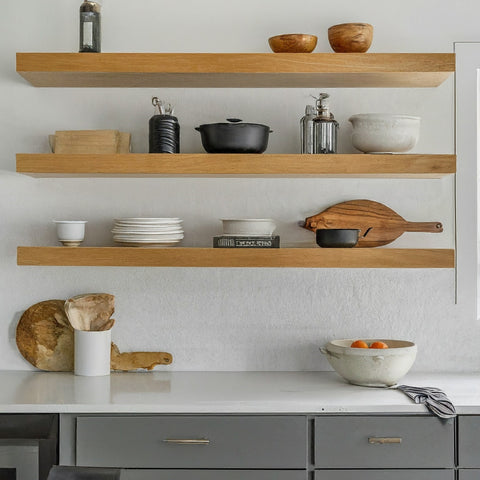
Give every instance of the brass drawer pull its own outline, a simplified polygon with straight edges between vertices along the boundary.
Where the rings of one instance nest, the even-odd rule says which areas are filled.
[[[400,437],[369,437],[368,440],[369,444],[381,444],[379,445],[388,444],[398,444],[402,443],[402,438]]]
[[[203,438],[201,439],[164,439],[163,442],[167,443],[183,445],[207,445],[211,442],[209,441],[211,440]]]

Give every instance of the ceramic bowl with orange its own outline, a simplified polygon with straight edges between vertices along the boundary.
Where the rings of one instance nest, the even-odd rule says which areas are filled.
[[[361,348],[351,347],[352,343],[360,339],[340,339],[331,341],[324,347],[320,349],[336,372],[351,384],[373,387],[386,387],[395,385],[410,369],[414,363],[417,352],[417,346],[411,341],[387,339],[361,339],[366,344],[370,346],[376,342],[386,344],[389,348]]]

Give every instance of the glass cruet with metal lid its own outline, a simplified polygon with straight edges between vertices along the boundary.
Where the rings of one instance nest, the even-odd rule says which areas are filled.
[[[301,118],[300,123],[301,147],[301,154],[314,154],[314,120],[316,116],[316,107],[313,105],[307,105],[305,109],[305,115]]]
[[[339,125],[330,111],[329,103],[328,102],[329,94],[324,93],[320,93],[318,98],[316,100],[317,116],[313,119],[314,127],[314,153],[321,154],[334,154],[337,150],[337,137]]]

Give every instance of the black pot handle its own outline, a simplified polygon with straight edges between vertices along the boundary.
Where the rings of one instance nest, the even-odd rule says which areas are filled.
[[[237,118],[227,118],[226,120],[229,122],[233,123],[237,123],[242,122],[242,120]]]
[[[201,131],[200,127],[195,127],[195,131],[196,130],[200,132]]]

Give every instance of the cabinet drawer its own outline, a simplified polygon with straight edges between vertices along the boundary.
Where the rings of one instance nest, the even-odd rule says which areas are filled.
[[[307,480],[307,472],[299,470],[168,470],[129,470],[122,471],[121,480]],[[442,478],[438,480],[454,480],[450,478],[446,479]],[[431,480],[423,477],[421,480]]]
[[[458,479],[461,480],[480,480],[480,469],[468,469],[470,470],[459,469],[458,472]]]
[[[314,458],[316,468],[446,468],[454,466],[454,420],[442,421],[434,416],[334,416],[330,417],[315,417],[315,439]]]
[[[125,416],[105,417],[78,417],[76,424],[76,464],[80,466],[95,466],[141,468],[306,468],[307,448],[307,433],[306,418],[299,416],[161,416],[129,417]]]
[[[314,480],[454,480],[454,469],[449,470],[447,469],[441,470],[437,469],[423,470],[385,470],[316,470]],[[462,479],[465,480],[474,480],[472,479]]]
[[[467,416],[463,415],[458,417],[458,454],[459,466],[471,468],[480,467],[480,416]]]

